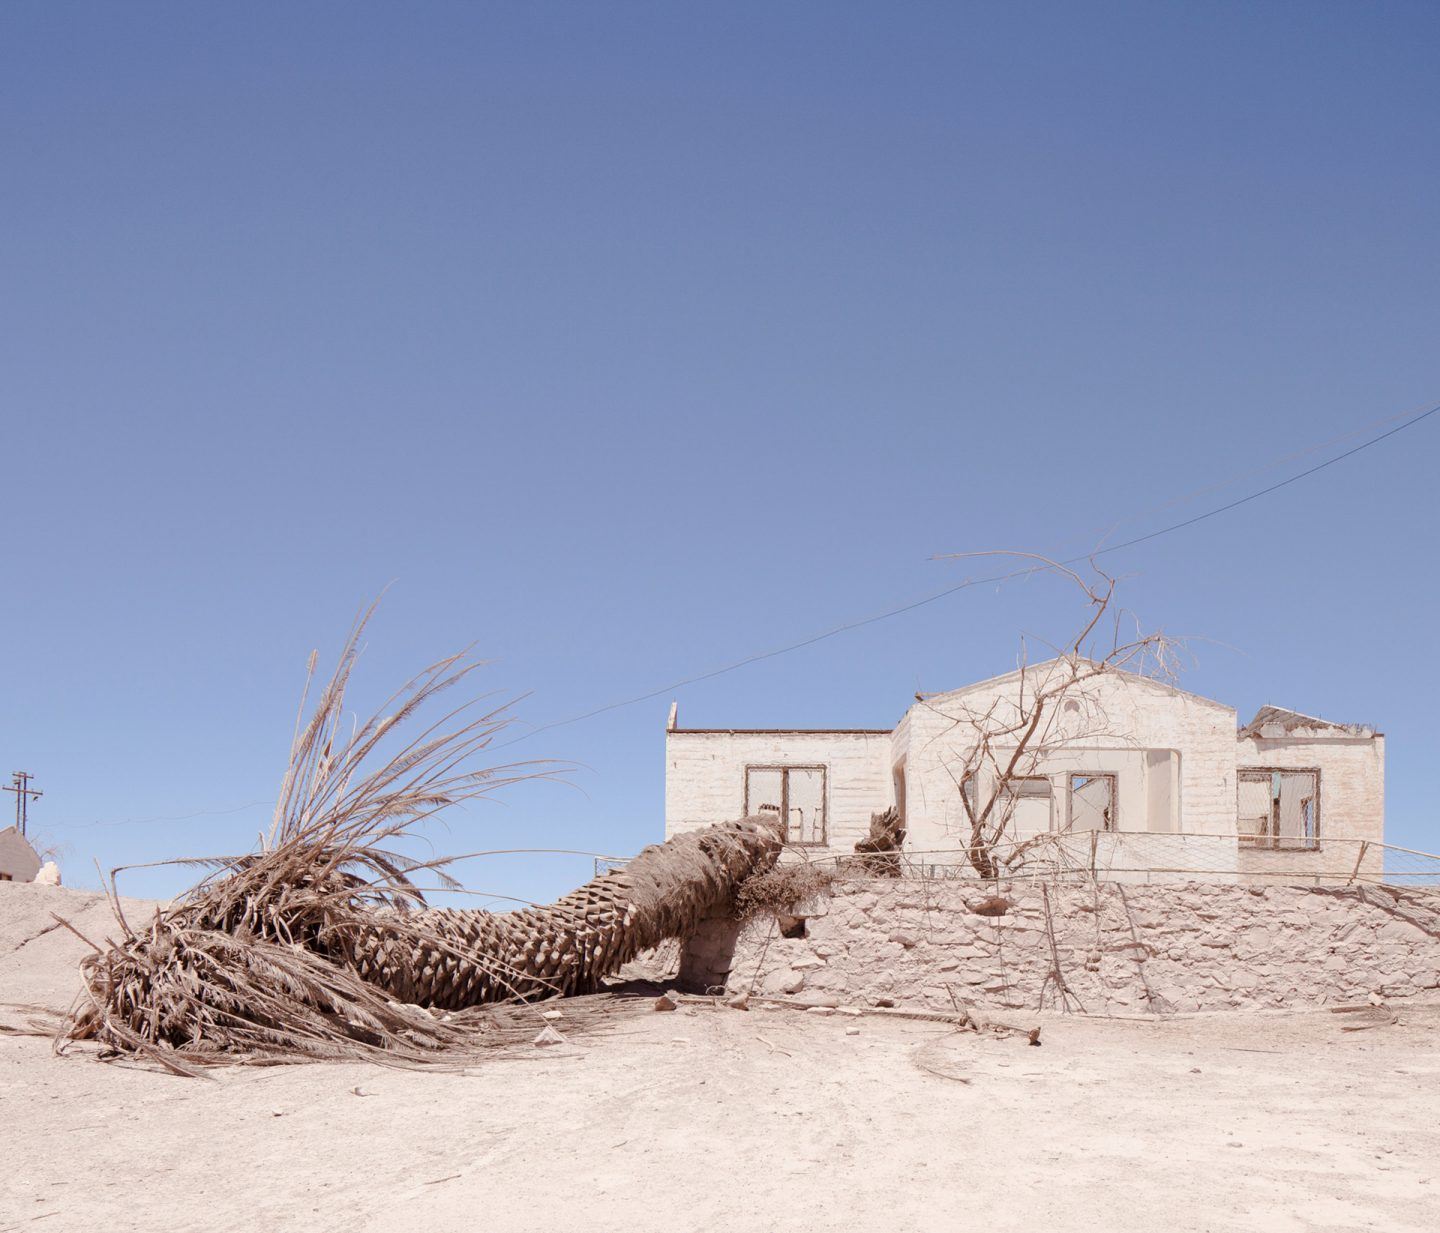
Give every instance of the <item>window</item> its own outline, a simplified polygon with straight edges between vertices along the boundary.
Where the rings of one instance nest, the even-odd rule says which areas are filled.
[[[1069,829],[1077,831],[1112,831],[1116,829],[1117,811],[1117,776],[1111,773],[1074,772],[1069,775]]]
[[[826,769],[822,766],[751,766],[746,768],[745,791],[745,813],[749,815],[764,812],[777,813],[785,821],[785,841],[790,844],[805,846],[824,846],[827,842],[826,819]]]
[[[1280,849],[1314,849],[1319,847],[1319,769],[1254,768],[1239,771],[1237,778],[1237,826],[1241,841],[1245,846]]]
[[[989,822],[1000,825],[1005,839],[1015,843],[1053,829],[1052,816],[1053,794],[1051,780],[1042,776],[1024,776],[1011,779],[996,789]],[[965,775],[960,788],[967,806],[966,821],[972,814],[982,812],[989,801],[977,800],[976,775]]]
[[[1051,781],[1046,777],[1033,776],[1012,779],[1004,785],[1005,800],[996,803],[1007,814],[1009,837],[1018,842],[1053,829],[1052,816],[1053,791]]]

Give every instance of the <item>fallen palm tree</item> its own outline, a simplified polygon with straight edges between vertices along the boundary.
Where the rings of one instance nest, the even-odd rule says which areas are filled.
[[[678,836],[548,906],[501,914],[427,907],[423,879],[459,889],[443,868],[457,858],[417,861],[392,847],[427,817],[505,784],[548,773],[540,764],[464,769],[509,721],[502,707],[467,720],[462,706],[390,753],[377,752],[427,701],[458,684],[479,665],[456,656],[432,666],[397,692],[374,718],[344,734],[344,699],[365,619],[357,623],[309,721],[298,725],[271,831],[254,854],[218,861],[198,885],[145,923],[128,922],[115,901],[122,937],[82,962],[85,990],[65,1029],[66,1039],[94,1041],[121,1054],[144,1055],[185,1074],[206,1062],[370,1057],[400,1063],[430,1062],[482,1044],[487,1021],[467,1009],[593,991],[625,962],[667,938],[684,935],[729,898],[746,875],[773,866],[782,844],[778,823],[768,818],[741,820]]]

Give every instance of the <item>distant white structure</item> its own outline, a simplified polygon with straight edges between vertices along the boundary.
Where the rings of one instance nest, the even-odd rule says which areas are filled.
[[[42,866],[41,858],[26,838],[14,825],[0,831],[0,881],[34,881]]]
[[[1279,871],[1329,875],[1379,872],[1382,865],[1384,737],[1370,727],[1335,723],[1269,705],[1241,728],[1234,708],[1143,676],[1117,670],[1083,681],[1061,702],[1061,729],[1070,710],[1105,722],[1077,724],[1077,735],[1048,744],[1043,763],[1009,788],[1017,797],[1005,839],[1017,842],[1049,834],[1059,840],[1050,849],[1087,847],[1087,858],[1114,868],[1212,872],[1230,878]],[[893,806],[902,814],[907,854],[957,853],[967,845],[969,831],[955,768],[965,761],[965,731],[953,715],[1012,705],[1023,678],[1018,671],[942,694],[919,696],[893,729],[684,729],[672,705],[666,733],[666,836],[744,814],[772,810],[785,819],[789,844],[814,854],[847,854],[868,834],[871,814]],[[1030,680],[1047,665],[1032,665]]]

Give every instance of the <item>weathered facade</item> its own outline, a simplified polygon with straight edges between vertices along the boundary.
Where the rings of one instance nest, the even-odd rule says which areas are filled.
[[[1005,791],[1012,794],[1002,843],[1029,845],[1028,860],[1049,859],[1064,867],[1087,863],[1116,875],[1202,875],[1224,880],[1379,873],[1382,865],[1384,736],[1369,727],[1328,722],[1269,706],[1241,729],[1234,708],[1134,673],[1110,671],[1077,682],[1052,707],[1042,752]],[[982,770],[960,772],[975,737],[967,718],[1017,711],[1038,677],[1061,661],[1052,661],[946,693],[919,697],[892,730],[681,729],[673,706],[666,732],[666,836],[744,813],[777,812],[785,819],[790,847],[813,856],[849,854],[868,829],[871,814],[893,806],[903,815],[907,859],[939,868],[960,865],[970,832],[961,789],[982,796],[995,788]]]

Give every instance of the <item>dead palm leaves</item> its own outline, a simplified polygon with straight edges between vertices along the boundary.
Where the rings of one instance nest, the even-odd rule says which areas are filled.
[[[443,867],[455,858],[418,861],[395,846],[423,820],[451,806],[550,770],[537,763],[470,769],[508,721],[504,709],[463,704],[420,728],[418,714],[480,666],[462,654],[440,661],[409,681],[369,720],[346,731],[344,701],[368,613],[351,629],[336,669],[306,719],[303,705],[269,835],[252,855],[217,861],[202,882],[148,922],[121,922],[121,940],[82,961],[85,989],[66,1030],[69,1039],[90,1039],[120,1053],[144,1055],[182,1073],[218,1060],[276,1061],[368,1057],[401,1064],[426,1062],[484,1044],[485,1020],[439,1012],[595,989],[601,979],[641,950],[690,929],[754,868],[773,863],[781,843],[770,820],[738,822],[679,837],[545,908],[510,914],[428,909],[418,880],[423,874],[454,886]]]

